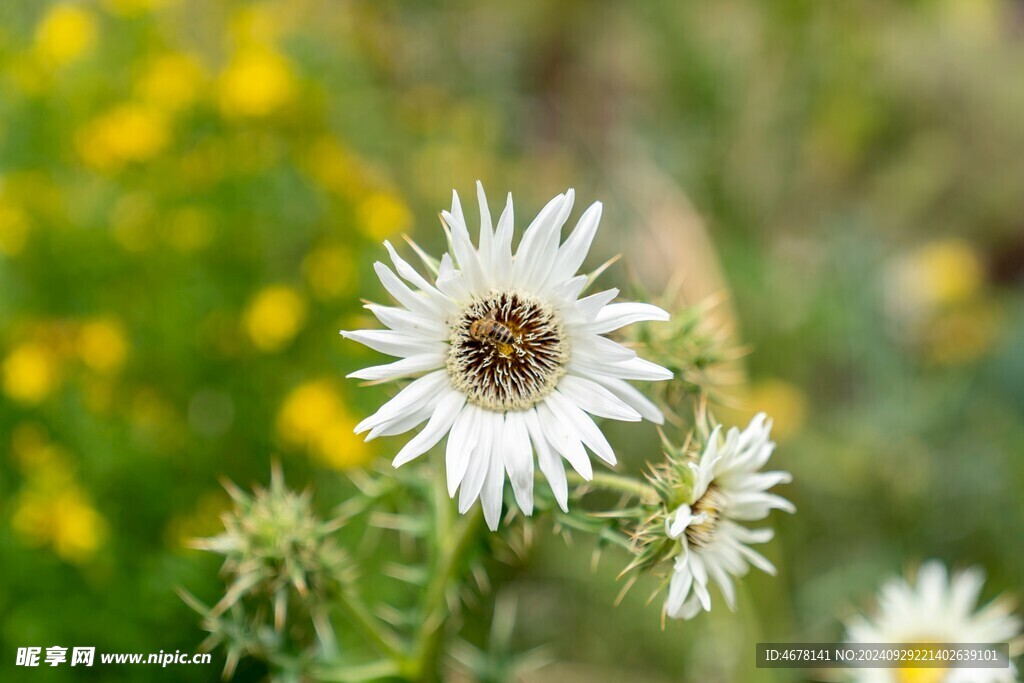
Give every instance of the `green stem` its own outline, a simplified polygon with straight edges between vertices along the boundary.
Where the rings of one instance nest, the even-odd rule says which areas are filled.
[[[337,683],[360,683],[390,679],[400,675],[400,665],[392,660],[384,660],[366,664],[314,670],[314,676],[317,681]]]
[[[405,659],[405,649],[401,638],[372,614],[369,609],[355,593],[347,591],[343,588],[338,597],[338,602],[354,626],[385,655],[397,661]]]
[[[605,522],[595,522],[585,519],[581,519],[570,514],[558,513],[556,517],[557,522],[562,526],[593,535],[599,539],[613,543],[628,550],[632,549],[632,544],[629,538],[623,533],[610,526]]]
[[[424,593],[421,627],[415,639],[414,656],[409,674],[413,680],[429,681],[437,680],[437,664],[448,614],[448,591],[450,586],[457,581],[459,572],[463,569],[463,557],[477,539],[483,520],[481,508],[478,507],[467,515],[460,517],[441,541],[433,572]],[[448,507],[445,493],[445,501],[439,504],[436,512],[439,518],[448,517]]]
[[[653,487],[639,480],[627,476],[603,472],[595,472],[589,481],[585,479],[576,472],[571,472],[567,475],[570,482],[577,484],[588,484],[593,487],[621,493],[644,500],[657,499],[657,492]]]

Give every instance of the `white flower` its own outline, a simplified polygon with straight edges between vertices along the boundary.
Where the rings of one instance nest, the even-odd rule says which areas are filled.
[[[977,611],[977,603],[984,581],[983,572],[977,567],[950,576],[942,563],[932,560],[920,567],[914,584],[897,577],[886,583],[879,592],[877,610],[871,618],[859,615],[847,623],[847,640],[852,643],[954,643],[979,644],[1008,643],[1021,635],[1021,621],[1012,615],[1009,603],[998,599]],[[1016,680],[1016,669],[1011,663],[1007,667],[976,669],[961,668],[889,669],[856,669],[849,672],[857,683],[1009,683]]]
[[[682,547],[676,558],[665,607],[667,614],[674,618],[690,619],[702,610],[710,610],[709,579],[717,583],[730,609],[735,609],[735,592],[732,577],[745,575],[751,564],[771,574],[775,573],[774,565],[748,545],[768,542],[775,532],[769,528],[752,530],[738,523],[764,519],[773,508],[792,512],[796,509],[788,500],[767,491],[777,484],[789,482],[791,478],[787,472],[760,472],[772,454],[775,444],[769,440],[771,421],[762,413],[755,416],[744,432],[732,427],[722,440],[720,426],[714,429],[703,452],[696,463],[689,463],[694,483],[689,504],[680,505],[665,521],[668,536],[679,541]]]
[[[496,528],[500,515],[506,471],[520,509],[531,515],[533,506],[534,453],[560,507],[567,506],[567,482],[560,455],[585,479],[591,479],[592,467],[584,445],[611,466],[617,461],[611,447],[590,416],[629,421],[664,421],[659,409],[624,380],[668,380],[672,373],[602,335],[637,321],[669,319],[666,311],[643,303],[612,303],[619,291],[612,289],[580,298],[589,277],[575,274],[589,251],[603,208],[596,202],[581,217],[574,231],[560,245],[560,233],[573,208],[573,189],[551,200],[527,228],[513,257],[513,207],[511,194],[494,230],[482,186],[477,183],[481,225],[478,245],[472,243],[458,197],[454,192],[451,212],[441,212],[451,247],[438,264],[421,253],[425,265],[437,274],[431,283],[385,243],[398,275],[382,262],[375,263],[376,273],[399,307],[366,306],[389,329],[342,332],[344,336],[402,360],[352,373],[350,377],[377,381],[420,376],[356,428],[357,434],[369,430],[368,439],[407,432],[426,421],[427,425],[400,450],[393,463],[397,468],[424,453],[448,434],[446,465],[449,494],[459,491],[459,510],[464,513],[480,497],[488,526]]]

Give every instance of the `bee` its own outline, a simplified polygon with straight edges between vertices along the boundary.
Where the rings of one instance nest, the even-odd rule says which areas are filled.
[[[478,342],[489,344],[498,350],[500,357],[510,358],[515,345],[519,340],[516,334],[508,326],[496,320],[497,310],[492,308],[485,316],[475,321],[471,324],[469,332],[471,337]]]

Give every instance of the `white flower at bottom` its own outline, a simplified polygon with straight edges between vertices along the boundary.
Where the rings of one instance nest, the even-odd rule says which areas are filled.
[[[465,513],[480,497],[487,523],[493,530],[499,522],[506,471],[519,507],[528,515],[533,509],[534,455],[561,508],[567,507],[567,483],[562,457],[586,480],[592,478],[592,466],[584,446],[611,466],[617,461],[611,447],[591,416],[628,421],[664,421],[659,409],[625,380],[668,380],[673,374],[603,335],[639,321],[669,319],[666,311],[643,303],[612,303],[619,291],[611,289],[580,298],[590,278],[576,274],[588,252],[601,218],[601,203],[590,205],[564,243],[560,233],[573,208],[573,189],[552,199],[525,231],[513,257],[513,208],[511,195],[494,229],[483,188],[478,184],[481,228],[477,245],[472,243],[457,193],[450,212],[441,212],[451,247],[438,263],[421,255],[437,278],[429,282],[385,242],[397,274],[379,261],[374,267],[384,286],[400,306],[366,306],[389,329],[342,332],[344,336],[401,360],[351,373],[350,377],[376,381],[418,377],[355,429],[369,432],[367,439],[404,433],[426,422],[426,426],[401,449],[392,463],[397,467],[417,458],[447,435],[446,468],[449,494],[459,493],[459,511]]]
[[[769,528],[751,530],[739,523],[764,519],[773,508],[792,512],[796,509],[790,502],[767,491],[777,484],[789,482],[791,478],[787,472],[760,472],[773,452],[774,444],[769,438],[771,422],[763,413],[756,416],[743,432],[734,427],[722,438],[720,426],[715,428],[697,462],[689,464],[693,480],[689,503],[680,506],[664,521],[668,537],[679,541],[682,547],[676,556],[665,607],[666,613],[673,618],[690,619],[701,611],[711,609],[711,599],[708,587],[712,580],[718,585],[730,609],[735,609],[735,589],[732,578],[745,575],[751,564],[771,574],[775,573],[774,565],[748,545],[766,543],[775,533]]]
[[[900,578],[889,580],[879,592],[877,610],[869,619],[861,614],[847,623],[847,639],[849,643],[982,644],[1005,643],[1018,639],[1021,634],[1021,620],[1012,615],[1009,602],[997,599],[979,610],[976,605],[984,582],[983,572],[976,567],[950,576],[942,563],[932,560],[921,566],[913,583]],[[856,669],[849,672],[852,679],[858,683],[1010,683],[1017,680],[1015,667],[1010,663],[1000,668],[934,668]]]

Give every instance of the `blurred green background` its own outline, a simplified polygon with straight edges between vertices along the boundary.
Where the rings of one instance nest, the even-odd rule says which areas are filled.
[[[203,634],[173,588],[185,585],[206,600],[218,594],[217,559],[182,547],[184,539],[216,532],[227,498],[217,479],[266,482],[275,455],[296,487],[311,483],[325,513],[351,490],[343,471],[390,457],[395,441],[364,445],[350,431],[391,389],[362,389],[342,377],[374,357],[336,332],[365,324],[358,299],[385,297],[371,273],[384,239],[407,233],[436,252],[441,246],[436,214],[456,187],[470,204],[476,178],[497,198],[512,189],[521,221],[567,186],[607,207],[592,264],[623,250],[628,258],[607,276],[628,290],[632,272],[655,290],[675,271],[691,301],[728,287],[739,338],[753,350],[720,418],[738,422],[762,408],[776,418],[777,466],[795,474],[785,491],[800,511],[771,520],[779,535],[766,551],[781,573],[742,581],[741,607],[664,628],[644,582],[613,608],[623,556],[608,550],[594,568],[586,538],[567,545],[539,524],[532,560],[499,571],[494,590],[519,605],[516,642],[555,661],[524,681],[799,681],[799,672],[753,670],[753,644],[761,640],[827,641],[841,637],[840,618],[866,602],[882,579],[928,557],[987,569],[986,597],[1018,589],[1024,570],[1024,291],[1024,4],[1013,0],[617,2],[518,3],[146,0],[5,0],[0,7],[0,656],[4,680],[209,681],[218,679],[222,654],[208,667],[13,670],[17,646],[93,645],[106,652],[194,651]],[[659,458],[653,429],[635,425],[611,429],[625,469]],[[464,635],[481,642],[492,599]],[[238,679],[257,680],[264,670],[249,661]]]

